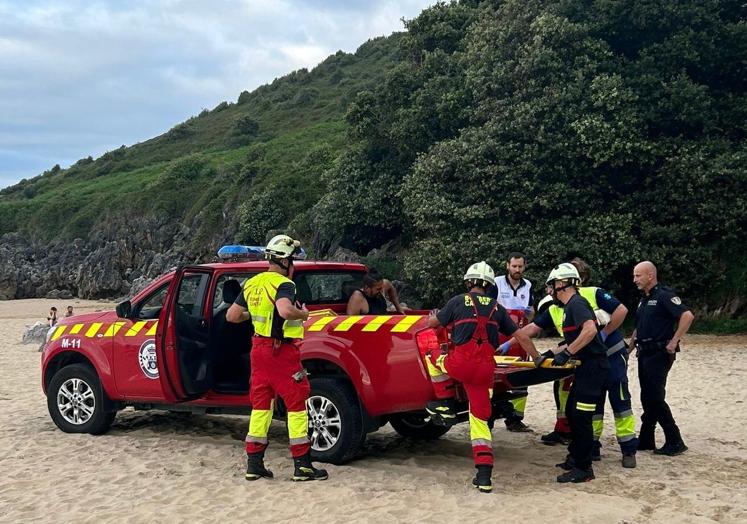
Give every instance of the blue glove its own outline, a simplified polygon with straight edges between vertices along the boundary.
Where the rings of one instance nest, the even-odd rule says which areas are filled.
[[[533,312],[533,308],[530,306],[524,308],[524,311],[527,316],[531,314]]]
[[[510,341],[505,342],[499,346],[498,350],[500,354],[501,355],[505,356],[508,352],[511,346]]]
[[[599,333],[600,336],[603,342],[606,342],[607,337],[608,339],[608,335],[605,331],[601,330]]]
[[[566,364],[571,358],[571,353],[566,349],[556,355],[553,359],[552,364],[555,366],[562,366]]]

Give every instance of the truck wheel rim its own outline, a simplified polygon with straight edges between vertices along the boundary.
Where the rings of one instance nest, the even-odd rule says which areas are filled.
[[[95,397],[93,391],[88,383],[78,378],[70,378],[61,385],[57,393],[57,402],[58,410],[63,419],[72,424],[77,425],[85,424],[93,416],[95,409]]]
[[[335,446],[339,439],[341,434],[342,425],[339,411],[335,404],[325,397],[316,395],[318,396],[311,396],[307,401],[307,407],[309,418],[308,428],[309,426],[310,441],[312,449],[316,451],[325,451],[330,449]]]

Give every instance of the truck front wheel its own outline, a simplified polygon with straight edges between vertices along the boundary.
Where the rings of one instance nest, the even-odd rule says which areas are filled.
[[[311,390],[307,405],[309,417],[309,436],[311,443],[311,452],[313,460],[333,464],[342,464],[349,461],[357,455],[365,439],[361,409],[354,390],[346,381],[328,377],[311,378]]]
[[[55,424],[63,431],[69,433],[83,433],[98,434],[105,433],[110,427],[116,415],[115,409],[103,390],[99,379],[95,371],[89,366],[82,364],[72,364],[61,369],[53,376],[47,391],[47,402],[50,415]]]
[[[431,440],[439,438],[449,431],[450,426],[438,425],[432,422],[426,412],[409,412],[390,415],[389,422],[397,433],[404,437],[426,440]]]

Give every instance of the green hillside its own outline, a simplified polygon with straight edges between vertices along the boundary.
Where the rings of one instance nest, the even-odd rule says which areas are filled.
[[[98,159],[82,159],[68,169],[54,168],[39,176],[0,191],[0,234],[15,231],[43,240],[85,238],[95,224],[103,220],[146,214],[162,215],[170,220],[187,220],[201,210],[209,219],[196,234],[197,245],[225,227],[222,215],[224,208],[234,210],[245,199],[274,194],[282,184],[284,197],[275,199],[272,211],[265,218],[256,212],[243,218],[244,231],[259,231],[280,225],[315,203],[323,192],[318,177],[331,163],[345,141],[344,117],[348,104],[359,92],[375,86],[397,62],[399,35],[368,41],[353,54],[340,52],[331,56],[311,71],[298,70],[252,92],[241,92],[236,103],[223,103],[176,126],[163,135],[135,145],[108,152]],[[238,240],[262,242],[265,236],[247,234]]]

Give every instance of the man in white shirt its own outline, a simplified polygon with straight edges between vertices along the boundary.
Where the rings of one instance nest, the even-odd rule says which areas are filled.
[[[495,278],[496,299],[507,311],[510,317],[519,328],[525,327],[531,320],[535,311],[532,306],[531,282],[523,277],[526,266],[526,258],[524,254],[517,252],[513,252],[507,257],[506,266],[506,274]],[[511,408],[505,419],[506,428],[513,432],[526,432],[531,431],[523,422],[528,392],[526,388],[513,390],[519,395],[511,400]],[[508,339],[503,338],[499,349],[502,355],[520,356],[524,359],[525,353],[519,345],[511,346]]]

